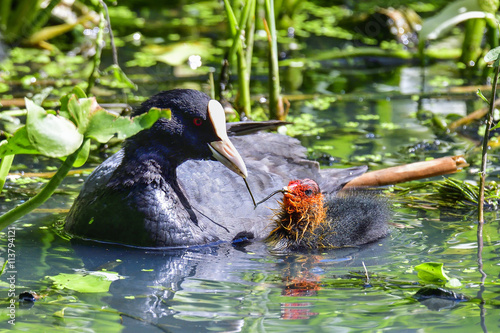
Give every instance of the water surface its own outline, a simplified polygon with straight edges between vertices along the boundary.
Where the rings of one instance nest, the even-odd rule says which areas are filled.
[[[265,332],[361,332],[382,330],[412,332],[432,331],[477,332],[483,327],[492,333],[500,327],[499,244],[497,213],[488,213],[484,234],[483,262],[487,278],[482,294],[484,304],[478,299],[480,276],[477,263],[476,218],[472,211],[456,215],[437,210],[414,209],[396,204],[391,236],[367,246],[314,252],[278,253],[262,241],[240,246],[228,244],[187,249],[153,251],[71,240],[60,236],[55,225],[60,224],[86,176],[82,174],[70,177],[65,181],[62,192],[55,195],[43,207],[15,223],[16,294],[31,290],[45,296],[32,304],[16,304],[16,326],[8,324],[7,274],[0,276],[0,327],[4,329],[65,331],[86,332],[90,331],[123,332],[151,331],[182,332]],[[474,143],[459,137],[449,140],[437,137],[413,115],[422,107],[436,112],[465,114],[472,107],[468,97],[451,100],[432,98],[417,101],[404,94],[413,92],[404,81],[413,75],[421,75],[419,69],[406,68],[397,84],[386,82],[383,91],[393,90],[401,96],[388,98],[380,89],[380,82],[365,86],[359,93],[379,93],[379,98],[354,98],[357,92],[324,107],[319,107],[317,98],[293,103],[291,115],[310,114],[324,131],[300,135],[301,140],[326,167],[342,167],[368,163],[372,169],[413,161],[465,152]],[[420,303],[412,296],[424,285],[412,268],[423,262],[443,262],[449,276],[460,279],[462,286],[453,290],[468,297],[470,301],[436,300]],[[36,182],[31,184],[7,183],[10,195],[1,202],[2,212],[25,199],[23,188],[36,190],[41,184]],[[90,293],[74,287],[71,282],[81,276],[97,276],[96,286],[109,285],[107,291]],[[0,239],[1,261],[5,260],[8,238]],[[465,171],[455,177],[474,179],[474,173]],[[56,163],[40,159],[41,165]],[[49,209],[63,209],[59,213]],[[59,281],[63,275],[67,283]]]

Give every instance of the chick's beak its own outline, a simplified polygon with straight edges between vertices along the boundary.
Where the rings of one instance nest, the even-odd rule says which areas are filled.
[[[295,195],[295,191],[296,191],[297,184],[290,182],[290,184],[288,184],[288,186],[283,187],[283,189],[285,192],[285,194],[291,195]]]
[[[222,106],[218,101],[210,100],[208,107],[208,113],[216,133],[220,140],[210,142],[209,147],[212,152],[214,158],[216,159],[228,168],[243,178],[247,178],[247,168],[242,158],[232,143],[227,136],[224,110]]]

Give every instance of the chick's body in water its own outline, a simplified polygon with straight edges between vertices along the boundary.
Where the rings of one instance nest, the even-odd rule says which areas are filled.
[[[285,190],[284,198],[276,212],[273,224],[273,230],[267,239],[277,249],[305,249],[332,248],[363,245],[377,240],[386,236],[389,231],[387,223],[392,214],[386,199],[368,190],[345,190],[326,197],[322,194],[317,183],[310,179],[291,181]]]

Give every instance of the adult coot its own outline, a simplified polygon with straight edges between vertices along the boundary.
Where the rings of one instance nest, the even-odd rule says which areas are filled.
[[[309,179],[292,180],[284,190],[284,196],[279,208],[276,212],[273,222],[273,229],[267,239],[277,249],[303,249],[334,248],[367,244],[388,235],[388,221],[392,215],[387,200],[368,190],[344,190],[333,195],[321,193],[319,185],[313,180]]]
[[[270,234],[271,209],[277,208],[277,202],[271,202],[255,209],[242,179],[246,176],[255,197],[260,198],[268,194],[270,189],[284,187],[292,178],[315,178],[326,191],[335,192],[350,180],[365,172],[367,167],[320,170],[318,163],[305,159],[306,149],[295,139],[283,135],[260,132],[248,135],[235,136],[248,128],[240,124],[229,128],[228,132],[234,135],[230,142],[224,130],[225,120],[221,105],[204,94],[194,90],[178,89],[159,93],[143,103],[134,115],[140,114],[152,108],[171,109],[171,120],[160,119],[150,129],[145,130],[126,140],[122,149],[104,162],[89,176],[66,218],[65,230],[76,237],[136,246],[153,247],[191,246],[224,241],[236,241],[241,239],[264,238]]]

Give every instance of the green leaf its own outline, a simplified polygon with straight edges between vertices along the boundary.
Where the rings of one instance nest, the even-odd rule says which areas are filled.
[[[8,263],[8,260],[5,260],[2,267],[0,271],[0,276],[3,274]]]
[[[94,97],[78,99],[76,94],[71,94],[61,99],[61,109],[59,115],[48,112],[28,99],[26,99],[28,114],[26,126],[21,127],[10,139],[0,142],[0,158],[7,155],[22,154],[42,154],[52,157],[63,157],[69,155],[78,149],[83,142],[83,138],[92,138],[103,144],[113,137],[124,139],[152,126],[160,117],[170,118],[170,110],[153,109],[148,112],[133,118],[125,117],[120,117],[101,108],[97,103]],[[85,143],[74,165],[78,167],[84,164],[88,158],[90,143]],[[78,95],[85,96],[80,93],[74,89]]]
[[[59,115],[75,122],[76,125],[76,120],[72,118],[68,110],[68,105],[70,98],[74,95],[70,94],[67,94],[60,98],[60,102]]]
[[[437,280],[448,281],[449,277],[445,273],[443,268],[444,264],[435,262],[428,262],[415,266],[415,270],[417,270],[419,278],[425,281],[436,282]]]
[[[433,40],[442,36],[448,32],[458,24],[469,19],[480,18],[484,18],[488,20],[495,20],[495,16],[490,13],[484,12],[480,6],[477,0],[458,0],[450,3],[437,14],[423,21],[422,28],[419,34],[419,38],[420,42],[419,47],[422,51],[426,40]]]
[[[69,100],[67,105],[69,114],[71,115],[72,119],[74,119],[78,128],[78,131],[82,134],[84,134],[87,127],[90,119],[90,115],[93,110],[93,106],[94,102],[97,105],[95,98],[85,98],[77,99],[76,95],[72,95]]]
[[[482,93],[480,89],[478,89],[476,93],[477,95],[478,96],[484,101],[488,104],[489,104],[489,101],[487,99]]]
[[[496,47],[488,52],[484,57],[484,61],[489,64],[492,63],[496,62],[498,60],[500,52],[500,47]]]
[[[96,101],[94,97],[88,98],[85,94],[82,89],[76,86],[71,93],[64,96],[60,99],[60,106],[59,115],[74,122],[78,127],[85,127],[88,123],[88,119],[89,115],[96,110],[101,108]]]
[[[119,279],[121,277],[116,272],[89,272],[85,274],[76,273],[72,274],[61,273],[55,276],[48,276],[49,279],[52,280],[56,288],[61,289],[68,289],[83,293],[101,293],[108,292],[111,282]]]
[[[462,285],[460,281],[456,278],[451,278],[445,285],[446,287],[453,288],[457,288],[461,286]]]
[[[111,72],[117,81],[123,84],[127,87],[131,88],[135,90],[137,89],[137,85],[136,85],[130,80],[119,66],[115,64],[112,65],[105,69],[105,72]]]
[[[142,130],[150,127],[161,117],[170,118],[170,110],[166,110],[152,109],[148,112],[132,118],[124,117],[119,117],[101,109],[94,114],[90,121],[87,129],[85,133],[85,137],[91,138],[101,143],[104,143],[108,141],[113,137],[117,137],[119,139],[124,139],[133,135]]]
[[[87,96],[83,89],[80,87],[79,86],[75,86],[72,91],[79,99],[82,98],[87,98]]]
[[[0,141],[0,159],[7,155],[22,154],[40,154],[40,152],[33,146],[29,140],[27,135],[26,126],[21,126],[14,134],[14,135],[7,140]]]
[[[82,166],[87,160],[89,156],[90,150],[90,140],[85,140],[85,143],[84,141],[83,146],[79,153],[77,158],[73,165],[73,167],[77,167],[75,168]]]
[[[53,316],[61,318],[64,318],[64,312],[66,308],[67,307],[62,308],[61,310],[54,312]]]
[[[41,153],[50,157],[61,157],[69,155],[79,148],[83,141],[83,135],[78,130],[73,122],[63,117],[48,113],[41,107],[35,104],[30,100],[26,98],[26,107],[28,112],[27,116],[26,129],[30,143]]]
[[[40,92],[33,96],[33,102],[38,105],[41,105],[43,102],[50,94],[53,90],[55,88],[51,87],[48,87],[43,89]]]
[[[491,128],[490,129],[490,130],[494,130],[500,128],[500,122],[496,124],[496,125]]]
[[[0,159],[0,193],[3,188],[7,177],[13,162],[15,155],[7,155]],[[0,270],[0,275],[2,275],[3,269],[1,272]]]

